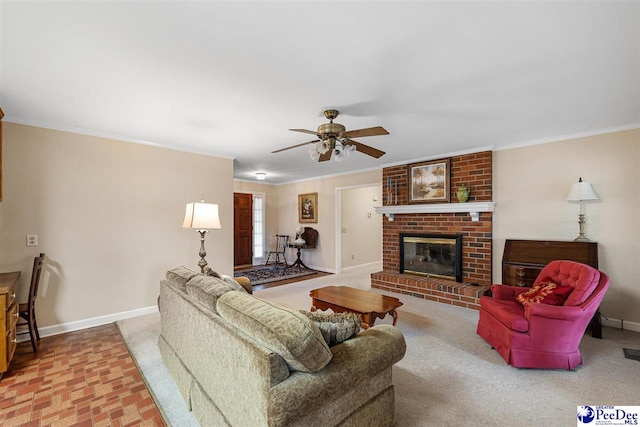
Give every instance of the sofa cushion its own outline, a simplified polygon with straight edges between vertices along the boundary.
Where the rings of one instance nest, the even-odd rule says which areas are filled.
[[[240,291],[245,292],[243,288],[235,282],[233,283],[227,282],[217,277],[198,274],[189,280],[186,285],[186,292],[194,298],[200,303],[217,313],[216,308],[216,301],[224,294],[231,291]]]
[[[167,271],[166,275],[166,279],[175,285],[184,292],[186,292],[186,285],[189,280],[200,273],[198,273],[184,266],[181,266]]]
[[[290,370],[309,372],[315,372],[328,364],[332,357],[331,351],[324,340],[318,327],[302,314],[284,307],[255,297],[244,292],[229,292],[218,298],[217,309],[221,317],[240,330],[256,342],[278,354],[284,359]]]
[[[313,323],[317,325],[325,341],[330,347],[352,338],[361,330],[362,319],[358,314],[346,312],[342,313],[309,312],[302,310],[300,312],[309,318]]]

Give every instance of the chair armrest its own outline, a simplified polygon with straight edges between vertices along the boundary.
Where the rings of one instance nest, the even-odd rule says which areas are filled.
[[[494,298],[502,300],[507,300],[514,301],[516,296],[527,291],[531,289],[531,288],[526,287],[512,286],[500,284],[493,284],[491,287],[491,291]]]
[[[539,303],[530,303],[525,305],[525,316],[528,320],[535,316],[540,317],[544,317],[549,319],[570,320],[574,320],[579,318],[583,315],[584,311],[580,306],[557,306]]]

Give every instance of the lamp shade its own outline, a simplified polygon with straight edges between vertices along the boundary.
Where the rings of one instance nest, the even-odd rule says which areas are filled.
[[[213,204],[201,202],[195,202],[186,204],[185,218],[182,227],[185,228],[190,228],[202,230],[213,229],[221,229],[218,211],[218,204]]]
[[[581,177],[578,182],[571,185],[570,191],[567,197],[567,201],[574,201],[595,200],[599,199],[589,182],[583,182]]]

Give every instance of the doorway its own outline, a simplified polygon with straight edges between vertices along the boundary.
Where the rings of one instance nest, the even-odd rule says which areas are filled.
[[[382,220],[380,215],[375,213],[375,207],[380,205],[382,190],[382,184],[367,184],[358,186],[336,188],[336,274],[340,273],[343,269],[382,261]]]
[[[234,193],[234,267],[240,267],[263,264],[265,253],[265,193],[253,192],[249,193]]]
[[[239,193],[234,193],[234,267],[252,265],[253,255],[253,198],[251,194]]]

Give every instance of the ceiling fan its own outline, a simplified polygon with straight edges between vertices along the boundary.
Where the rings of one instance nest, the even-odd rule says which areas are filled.
[[[312,159],[320,162],[329,160],[333,154],[336,161],[342,161],[350,152],[355,150],[376,158],[383,156],[385,152],[356,141],[350,138],[357,137],[364,137],[390,134],[381,126],[347,131],[342,124],[332,122],[338,116],[339,110],[324,110],[325,116],[330,122],[318,126],[317,131],[313,131],[304,129],[288,129],[292,131],[305,133],[315,135],[318,139],[280,149],[271,153],[276,153],[309,144],[316,144],[309,150],[309,154]]]

